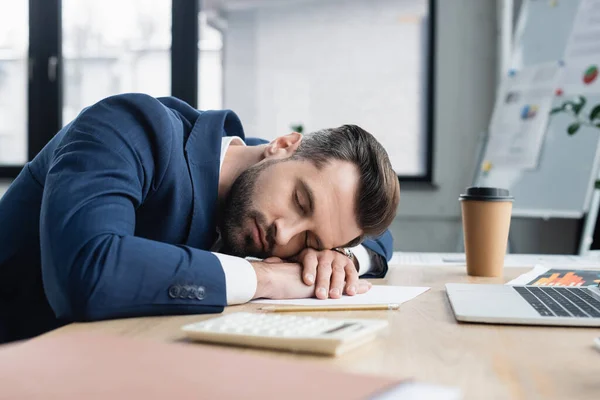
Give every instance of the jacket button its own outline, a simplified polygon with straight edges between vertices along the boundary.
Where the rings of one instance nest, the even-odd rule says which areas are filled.
[[[205,297],[205,289],[203,286],[199,286],[197,289],[196,294],[196,299],[201,300],[203,300]]]
[[[183,299],[187,298],[188,294],[188,286],[180,286],[179,298]]]
[[[173,299],[174,299],[178,297],[180,293],[180,286],[176,285],[171,285],[168,290],[169,297]]]
[[[187,297],[188,299],[192,299],[196,298],[197,294],[197,290],[196,288],[192,286],[188,286],[187,289],[188,289],[188,293]]]

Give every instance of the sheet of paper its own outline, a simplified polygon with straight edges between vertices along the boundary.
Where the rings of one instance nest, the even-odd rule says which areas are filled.
[[[392,304],[390,303],[400,304],[406,302],[420,295],[431,288],[427,287],[384,286],[381,285],[375,285],[366,293],[353,296],[344,296],[339,299],[328,299],[322,300],[314,298],[304,299],[276,300],[270,300],[264,299],[254,300],[253,303],[259,303],[283,305],[308,305],[315,306],[338,305],[361,305]]]
[[[580,287],[591,285],[596,285],[600,283],[600,269],[591,269],[569,268],[566,265],[561,268],[551,268],[538,265],[530,271],[507,283],[507,285],[524,285],[543,286]]]
[[[541,64],[525,68],[504,79],[498,94],[490,124],[484,164],[493,167],[504,167],[532,169],[537,167],[556,84],[558,68],[558,62]]]
[[[553,266],[576,267],[600,267],[600,260],[593,259],[579,256],[569,255],[546,255],[524,254],[508,254],[505,258],[505,266],[518,267],[539,265],[553,267]]]
[[[600,53],[595,55],[570,59],[565,60],[564,64],[561,69],[558,80],[557,87],[561,89],[565,100],[571,97],[582,95],[586,96],[600,94]],[[588,100],[592,100],[590,97]]]
[[[572,255],[554,255],[532,254],[507,254],[505,257],[505,267],[534,267],[535,265],[552,266],[585,267],[600,267],[600,259],[583,257]],[[428,266],[455,265],[466,265],[466,258],[464,253],[429,253],[407,252],[394,252],[393,256],[389,264],[390,266],[399,265]]]
[[[565,52],[565,59],[567,60],[581,57],[600,56],[600,0],[581,0],[578,11],[574,20],[573,29],[569,38]]]
[[[465,265],[466,259],[464,253],[430,253],[408,252],[394,252],[393,256],[389,263],[390,266],[399,265],[412,265],[416,266],[437,265]]]
[[[532,270],[528,272],[523,274],[516,278],[506,283],[506,285],[526,285],[540,275],[548,271],[550,268],[539,265],[536,265]]]
[[[461,390],[455,387],[443,386],[419,382],[404,382],[373,397],[373,400],[398,400],[396,399],[409,400],[434,399],[437,400],[459,400],[463,398]]]

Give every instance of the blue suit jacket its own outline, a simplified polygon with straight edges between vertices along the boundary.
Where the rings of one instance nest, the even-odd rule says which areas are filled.
[[[215,223],[221,140],[223,136],[240,136],[249,146],[261,143],[258,139],[246,139],[239,118],[231,111],[199,111],[174,98],[155,98],[140,94],[127,94],[108,98],[86,109],[72,122],[60,131],[32,162],[27,164],[0,202],[0,337],[16,338],[30,336],[69,322],[133,316],[220,312],[226,304],[225,276],[218,260],[209,250],[216,238]],[[387,232],[381,238],[365,241],[364,245],[389,260],[392,250],[392,236]]]

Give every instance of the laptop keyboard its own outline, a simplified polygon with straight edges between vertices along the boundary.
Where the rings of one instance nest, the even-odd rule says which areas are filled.
[[[536,287],[532,286],[522,287],[517,286],[513,288],[542,316],[560,317],[600,318],[600,302],[589,294],[589,290],[577,287]]]

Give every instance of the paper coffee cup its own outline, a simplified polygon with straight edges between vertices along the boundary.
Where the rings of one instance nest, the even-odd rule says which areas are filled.
[[[483,187],[469,187],[465,194],[461,194],[459,199],[461,203],[463,228],[467,267],[467,273],[472,276],[495,277],[502,276],[510,226],[513,199],[507,189]]]

